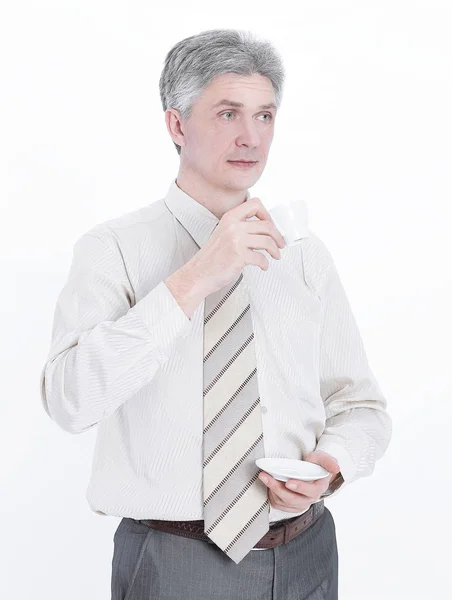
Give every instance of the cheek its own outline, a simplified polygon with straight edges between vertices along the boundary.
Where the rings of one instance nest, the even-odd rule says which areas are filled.
[[[268,152],[268,150],[271,144],[273,139],[274,132],[273,130],[269,132],[264,134],[262,137],[262,142]]]
[[[231,145],[234,138],[231,133],[227,131],[223,128],[219,127],[220,128],[214,128],[209,134],[209,141],[208,139],[209,146],[216,155],[222,152],[226,152]]]
[[[213,165],[220,165],[231,156],[231,141],[230,139],[220,135],[214,134],[203,140],[203,149],[206,161]]]
[[[221,149],[223,141],[222,131],[220,129],[209,127],[201,128],[193,133],[193,140],[199,150],[200,155],[201,153],[207,158],[211,155],[216,155]]]
[[[199,129],[195,131],[191,131],[188,141],[189,149],[187,156],[192,164],[200,166],[210,164],[212,160],[212,153],[211,142],[208,136],[208,134]]]

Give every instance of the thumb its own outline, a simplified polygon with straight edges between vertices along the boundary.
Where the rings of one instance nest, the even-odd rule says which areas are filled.
[[[324,468],[329,472],[335,475],[340,472],[340,467],[337,461],[334,457],[327,453],[323,451],[317,450],[307,454],[304,460],[311,463],[316,464]]]

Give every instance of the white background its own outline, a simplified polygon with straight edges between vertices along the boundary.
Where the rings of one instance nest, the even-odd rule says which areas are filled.
[[[96,430],[75,437],[64,432],[44,413],[39,394],[39,375],[49,348],[54,305],[67,276],[75,240],[92,226],[160,199],[177,173],[179,158],[165,126],[158,85],[165,55],[177,41],[204,30],[219,27],[248,29],[272,42],[284,58],[287,74],[281,110],[275,123],[275,137],[264,176],[254,188],[268,207],[285,198],[302,197],[309,209],[310,226],[331,250],[360,327],[372,368],[386,397],[395,428],[391,445],[372,476],[356,481],[326,503],[335,518],[339,552],[339,597],[343,600],[443,600],[451,590],[450,478],[452,291],[451,259],[452,13],[450,2],[381,1],[171,2],[92,0],[14,1],[0,12],[0,136],[1,382],[1,545],[1,596],[10,600],[109,599],[113,537],[120,518],[94,515],[85,500]]]

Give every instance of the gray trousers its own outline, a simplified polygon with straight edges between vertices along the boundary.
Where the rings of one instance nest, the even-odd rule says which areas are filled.
[[[286,544],[265,550],[252,550],[239,564],[235,563],[214,544],[153,529],[138,521],[127,517],[122,518],[114,535],[114,547],[112,563],[111,600],[338,600],[338,558],[335,526],[332,514],[325,505],[323,514],[306,530]]]

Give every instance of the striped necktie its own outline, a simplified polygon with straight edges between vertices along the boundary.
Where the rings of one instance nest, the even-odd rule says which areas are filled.
[[[269,529],[269,504],[267,487],[257,478],[260,471],[254,461],[265,456],[257,375],[253,330],[248,293],[241,284],[243,277],[242,272],[239,279],[205,298],[204,327],[203,407],[204,413],[203,468],[204,527],[206,535],[234,561],[238,564]]]

